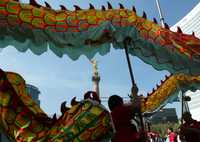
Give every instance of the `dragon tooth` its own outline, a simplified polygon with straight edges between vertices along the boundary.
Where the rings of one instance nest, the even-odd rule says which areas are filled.
[[[89,9],[95,9],[95,8],[90,2],[89,7],[90,5]]]
[[[56,113],[54,113],[53,118],[52,117],[53,121],[54,121],[58,120],[57,119]]]
[[[177,30],[178,33],[183,33],[180,27],[178,25]]]
[[[124,9],[124,8],[123,4],[119,3],[120,9]]]
[[[67,8],[63,5],[60,5],[61,10],[66,10],[67,12]]]
[[[141,16],[145,19],[147,19],[147,16],[145,12],[143,10],[143,16]]]
[[[50,4],[45,1],[45,3],[46,7],[51,9],[51,8]]]
[[[107,2],[108,6],[108,9],[113,9],[112,6],[109,2]]]
[[[158,24],[157,19],[155,18],[153,18],[153,22],[156,24]]]
[[[30,5],[32,5],[38,8],[40,8],[42,6],[40,5],[34,0],[30,0]]]
[[[170,30],[168,29],[170,29],[168,24],[166,23],[164,23],[165,30],[166,29]]]
[[[166,81],[169,77],[170,76],[165,75],[165,76]]]
[[[135,6],[133,6],[132,8],[132,12],[133,10],[136,14],[137,12]]]
[[[68,109],[66,106],[66,101],[64,101],[61,105],[61,106],[60,110],[63,115]]]
[[[192,33],[192,36],[196,37],[195,34],[194,30]]]
[[[102,5],[101,10],[104,11],[106,10],[105,6]]]
[[[79,6],[75,5],[74,6],[74,7],[76,11],[81,10],[82,10]]]

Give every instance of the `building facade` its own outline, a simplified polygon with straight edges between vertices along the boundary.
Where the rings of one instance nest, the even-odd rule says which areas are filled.
[[[191,34],[194,32],[196,37],[200,38],[200,1],[190,12],[177,23],[171,28],[171,30],[176,31],[178,25],[182,30],[184,32],[182,33]],[[197,92],[188,92],[185,94],[191,97],[191,101],[188,104],[189,108],[193,118],[200,121],[200,91],[195,91]]]
[[[38,88],[32,85],[28,84],[27,83],[26,88],[28,93],[39,106],[40,104],[39,96],[40,92]],[[0,142],[10,142],[6,136],[7,135],[5,135],[2,133],[0,133]]]
[[[175,31],[177,30],[177,26],[178,26],[182,29],[183,33],[192,34],[192,32],[194,32],[196,37],[199,37],[200,39],[200,1],[189,13],[178,22],[172,27],[171,26],[171,30]]]
[[[178,118],[176,113],[176,109],[174,108],[164,108],[166,109],[162,109],[157,112],[152,116],[151,115],[150,122],[153,124],[165,123],[169,122],[172,123],[176,123],[178,122]]]

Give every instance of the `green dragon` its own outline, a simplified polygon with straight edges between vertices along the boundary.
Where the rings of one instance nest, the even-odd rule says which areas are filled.
[[[124,46],[124,41],[129,38],[129,53],[138,57],[158,70],[165,69],[175,74],[162,82],[160,86],[145,98],[142,99],[142,112],[151,112],[161,107],[169,99],[177,95],[177,91],[195,90],[199,89],[200,77],[199,78],[200,68],[200,40],[194,35],[185,35],[179,27],[177,32],[173,32],[169,30],[169,26],[165,23],[165,28],[160,27],[155,20],[151,21],[147,20],[145,12],[142,17],[137,16],[135,8],[131,10],[125,9],[121,3],[119,9],[113,9],[109,2],[107,10],[103,5],[101,10],[96,10],[91,3],[89,10],[84,10],[77,6],[73,12],[61,5],[61,10],[55,10],[45,1],[46,7],[42,6],[33,0],[28,4],[21,3],[17,0],[0,0],[0,47],[3,48],[12,45],[21,52],[25,52],[28,48],[35,54],[39,55],[43,53],[49,48],[58,56],[61,57],[66,54],[73,60],[79,59],[80,55],[86,55],[90,60],[97,52],[103,55],[110,51],[110,43],[112,43],[113,47],[122,49]],[[66,108],[64,102],[61,106],[62,116],[58,118],[49,118],[36,104],[27,94],[25,87],[25,81],[21,76],[15,73],[5,72],[0,70],[0,128],[12,139],[19,142],[34,142],[53,141],[58,142],[69,141],[80,142],[85,141],[89,142],[100,141],[105,137],[109,137],[113,133],[113,129],[109,113],[95,98],[89,99],[87,94],[84,100],[80,102],[72,101],[72,108]]]

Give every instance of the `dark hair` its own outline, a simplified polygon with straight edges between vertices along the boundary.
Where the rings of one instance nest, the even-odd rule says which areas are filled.
[[[112,111],[114,108],[123,104],[123,100],[122,97],[121,97],[117,95],[113,95],[109,97],[108,104],[110,110]]]
[[[191,113],[189,112],[184,112],[183,115],[183,117],[191,117]]]
[[[173,132],[173,128],[171,127],[167,128],[172,132]]]

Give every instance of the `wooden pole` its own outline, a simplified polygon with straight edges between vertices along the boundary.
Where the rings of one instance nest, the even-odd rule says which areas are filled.
[[[181,92],[181,124],[183,124],[183,119],[182,119],[184,111],[184,95],[182,91]]]
[[[138,89],[138,88],[135,82],[132,68],[129,55],[128,52],[128,46],[131,40],[130,38],[126,38],[124,41],[124,43],[125,53],[128,65],[130,75],[132,83],[132,89],[136,90],[136,93],[132,95],[136,95],[134,96],[132,97],[135,97],[135,100],[138,96],[137,97]],[[142,114],[140,109],[138,110],[139,112],[138,113],[141,125],[142,130],[144,130],[144,124]]]

